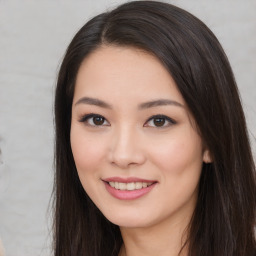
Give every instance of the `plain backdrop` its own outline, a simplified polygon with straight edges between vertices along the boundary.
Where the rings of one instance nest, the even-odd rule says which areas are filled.
[[[51,209],[49,205],[53,180],[53,143],[54,139],[53,122],[53,97],[57,71],[66,48],[72,38],[79,28],[90,18],[103,11],[111,9],[126,1],[116,0],[78,0],[74,1],[20,0],[15,1],[0,0],[0,147],[2,152],[0,167],[0,236],[5,247],[7,256],[42,256],[51,255],[50,247],[51,237]],[[224,48],[229,58],[239,86],[248,124],[255,158],[256,114],[256,0],[170,0],[166,2],[175,4],[193,13],[207,24],[217,36]]]

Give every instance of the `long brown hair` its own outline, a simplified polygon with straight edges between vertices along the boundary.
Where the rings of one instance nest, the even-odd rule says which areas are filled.
[[[119,227],[109,222],[96,207],[87,195],[79,180],[72,155],[70,143],[71,108],[76,77],[81,61],[103,44],[137,47],[153,54],[161,61],[174,79],[190,110],[196,121],[202,139],[209,149],[213,160],[212,164],[204,164],[200,181],[198,202],[189,227],[189,256],[254,256],[256,251],[254,227],[255,227],[255,207],[256,203],[255,168],[249,143],[244,114],[242,109],[236,84],[229,62],[220,44],[214,35],[205,24],[189,13],[179,8],[169,4],[151,1],[134,1],[122,5],[111,11],[98,15],[85,24],[74,37],[67,50],[60,69],[57,83],[55,99],[55,125],[56,129],[55,162],[56,168],[54,190],[54,256],[117,256],[122,242]]]

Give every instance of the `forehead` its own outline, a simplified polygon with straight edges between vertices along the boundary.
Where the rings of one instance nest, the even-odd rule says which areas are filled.
[[[130,47],[108,46],[102,46],[85,58],[80,67],[77,75],[74,98],[80,95],[94,97],[104,97],[104,99],[112,99],[117,98],[134,99],[148,100],[148,98],[174,98],[184,105],[184,101],[173,79],[169,73],[159,60],[154,56],[142,50]]]

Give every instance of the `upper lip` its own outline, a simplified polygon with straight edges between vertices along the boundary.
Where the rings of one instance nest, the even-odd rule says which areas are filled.
[[[126,183],[137,182],[154,183],[158,181],[154,180],[151,180],[135,177],[111,177],[107,178],[101,179],[106,182],[115,182]]]

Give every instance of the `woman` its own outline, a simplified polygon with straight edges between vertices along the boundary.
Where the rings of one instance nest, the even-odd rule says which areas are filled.
[[[128,256],[133,255],[232,256],[246,256],[255,255],[256,250],[254,229],[255,221],[255,168],[249,144],[245,121],[235,81],[227,58],[215,36],[201,21],[185,11],[169,4],[151,1],[136,1],[122,5],[114,10],[97,16],[85,24],[70,43],[60,69],[56,90],[55,107],[56,137],[56,153],[54,245],[55,256],[76,255],[111,255]]]

